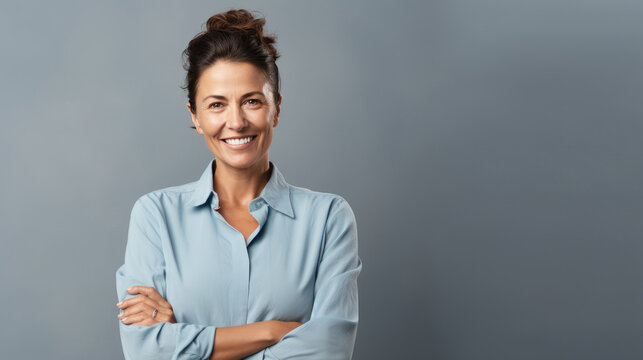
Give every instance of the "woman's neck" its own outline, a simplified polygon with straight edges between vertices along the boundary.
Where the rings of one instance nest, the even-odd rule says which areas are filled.
[[[266,161],[257,163],[257,164],[245,169],[240,169],[228,167],[221,163],[215,163],[213,178],[213,187],[219,198],[219,205],[222,207],[243,207],[247,208],[250,201],[259,196],[270,178],[271,171],[269,162],[267,158]]]

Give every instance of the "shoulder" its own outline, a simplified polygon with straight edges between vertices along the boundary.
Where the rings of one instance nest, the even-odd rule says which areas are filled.
[[[291,185],[289,184],[293,205],[297,209],[302,210],[307,209],[314,212],[317,215],[325,215],[326,218],[330,220],[338,216],[347,216],[354,218],[353,210],[346,199],[341,195],[329,192],[318,191],[303,187]]]
[[[135,201],[133,207],[133,212],[139,209],[144,210],[148,213],[160,213],[162,214],[168,211],[176,211],[187,205],[191,200],[196,187],[197,181],[187,183],[158,189],[140,195]]]
[[[294,202],[314,203],[318,203],[319,205],[324,204],[329,206],[338,203],[346,202],[345,198],[338,194],[327,192],[318,191],[303,187],[291,185],[289,185],[291,196]]]

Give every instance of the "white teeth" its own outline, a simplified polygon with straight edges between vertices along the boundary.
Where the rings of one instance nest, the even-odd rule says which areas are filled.
[[[249,137],[237,139],[225,139],[224,141],[229,144],[243,144],[247,143],[251,141],[253,137]]]

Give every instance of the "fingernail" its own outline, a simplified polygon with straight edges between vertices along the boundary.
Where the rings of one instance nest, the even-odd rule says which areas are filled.
[[[132,289],[132,287],[130,287],[126,289],[128,290],[126,291],[131,291]]]
[[[117,308],[118,307],[122,305],[124,303],[122,301],[116,304]]]
[[[125,317],[126,318],[122,318],[121,321],[124,322],[125,322],[127,318]]]

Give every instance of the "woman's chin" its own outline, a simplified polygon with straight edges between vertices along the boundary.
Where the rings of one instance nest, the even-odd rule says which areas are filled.
[[[223,163],[228,167],[238,169],[247,169],[251,167],[256,164],[258,158],[247,156],[236,156],[231,158],[229,157],[218,157],[220,158],[214,157],[218,159],[218,164]]]

